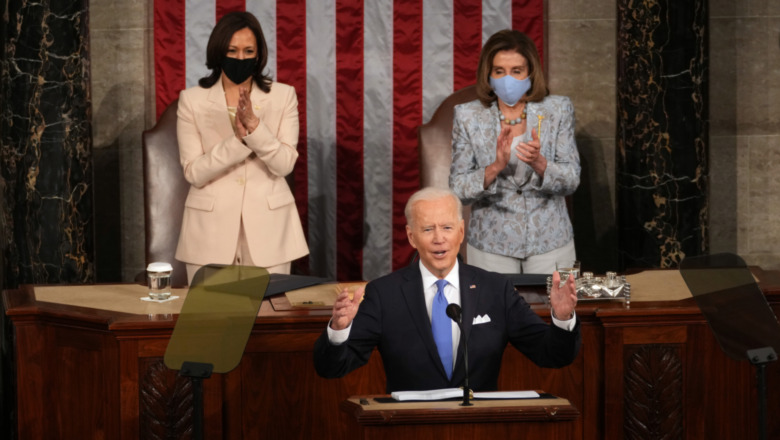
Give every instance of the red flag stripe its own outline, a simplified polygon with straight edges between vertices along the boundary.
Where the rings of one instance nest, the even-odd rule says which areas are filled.
[[[297,150],[299,154],[293,173],[293,188],[296,203],[305,233],[308,237],[308,222],[307,121],[306,105],[307,99],[306,74],[306,33],[299,30],[306,28],[306,0],[277,0],[276,13],[276,22],[277,62],[276,69],[278,81],[293,86],[297,93],[299,116],[299,125],[300,129]],[[299,272],[308,273],[309,262],[307,258],[294,262]]]
[[[245,11],[245,0],[216,0],[216,19],[215,23],[226,14],[230,12],[241,11]]]
[[[453,85],[455,91],[472,84],[476,83],[476,70],[482,45],[482,0],[453,0],[453,7],[453,41]]]
[[[536,43],[537,49],[544,64],[544,2],[537,0],[513,0],[512,9],[512,27],[525,33]]]
[[[417,150],[417,128],[422,122],[422,35],[423,24],[422,3],[417,0],[395,0],[394,5],[393,42],[393,204],[392,208],[393,262],[394,269],[407,265],[413,252],[408,243],[405,230],[406,221],[404,214],[405,203],[412,193],[419,188],[419,156]]]
[[[363,29],[364,12],[362,1],[350,0],[336,0],[336,152],[337,172],[336,187],[337,191],[336,214],[337,258],[337,275],[339,280],[362,280],[363,218],[364,204],[363,151]]]
[[[185,0],[154,1],[154,50],[156,93],[156,113],[158,118],[172,101],[178,98],[179,91],[185,88],[186,82],[185,27]]]

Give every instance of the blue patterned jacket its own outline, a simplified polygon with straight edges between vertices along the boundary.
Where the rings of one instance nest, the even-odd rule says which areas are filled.
[[[449,184],[465,205],[471,205],[471,216],[467,231],[468,243],[485,252],[520,258],[541,254],[558,248],[573,240],[573,228],[567,212],[565,197],[575,192],[580,180],[580,162],[575,140],[575,121],[573,105],[568,97],[550,95],[539,103],[527,103],[527,130],[521,137],[523,142],[531,141],[531,128],[538,127],[539,115],[543,116],[541,126],[541,153],[549,161],[544,176],[539,176],[526,164],[516,158],[514,149],[509,163],[488,188],[483,188],[485,168],[495,160],[497,138],[500,132],[499,111],[495,103],[486,109],[478,100],[458,105],[454,109],[452,161]]]

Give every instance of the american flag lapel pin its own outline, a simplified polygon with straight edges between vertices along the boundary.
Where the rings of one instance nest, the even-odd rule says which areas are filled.
[[[470,289],[475,289],[476,287],[475,283],[474,285],[473,283],[471,286],[470,284]]]

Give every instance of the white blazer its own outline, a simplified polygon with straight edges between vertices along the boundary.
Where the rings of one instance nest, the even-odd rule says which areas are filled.
[[[186,202],[176,258],[182,262],[199,265],[232,263],[235,257],[242,218],[252,260],[256,266],[268,267],[294,260],[309,254],[294,198],[285,178],[292,171],[298,155],[296,150],[299,133],[297,97],[293,86],[273,82],[269,93],[262,92],[256,84],[252,86],[251,97],[254,112],[260,120],[259,126],[241,142],[234,134],[221,81],[210,88],[193,87],[181,92],[179,97],[177,131],[181,163],[185,178],[191,185]]]

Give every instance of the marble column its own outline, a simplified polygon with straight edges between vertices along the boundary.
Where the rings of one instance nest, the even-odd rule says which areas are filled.
[[[708,249],[708,31],[708,0],[679,1],[675,0],[618,0],[617,142],[616,175],[620,270],[635,267],[675,267],[687,256],[704,254]]]
[[[93,281],[94,268],[93,253],[92,155],[89,71],[88,1],[54,0],[42,2],[8,0],[4,12],[0,37],[4,43],[0,85],[0,188],[4,188],[1,216],[2,226],[2,248],[4,263],[4,288],[24,283],[81,283]]]

